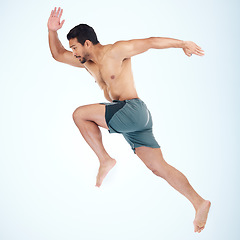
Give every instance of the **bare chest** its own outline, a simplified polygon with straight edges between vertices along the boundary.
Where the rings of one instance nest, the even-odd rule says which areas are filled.
[[[95,80],[102,89],[106,87],[108,87],[117,82],[121,80],[121,76],[123,71],[123,62],[119,62],[108,60],[109,61],[104,61],[102,64],[98,65],[92,62],[89,62],[85,64],[85,67],[89,73],[93,76]]]

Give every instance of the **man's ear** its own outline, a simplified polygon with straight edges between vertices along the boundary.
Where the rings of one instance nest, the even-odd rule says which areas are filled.
[[[86,40],[84,44],[86,47],[90,47],[92,44],[93,43],[89,40]]]

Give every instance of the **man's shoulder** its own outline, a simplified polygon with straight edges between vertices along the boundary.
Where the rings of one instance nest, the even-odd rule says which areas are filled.
[[[121,48],[129,42],[132,40],[120,40],[118,41],[117,41],[112,44],[112,48]]]
[[[128,40],[121,40],[117,41],[112,44],[106,45],[110,47],[109,48],[108,56],[115,58],[121,58],[122,60],[122,51],[124,51],[126,47],[126,44],[130,41]]]

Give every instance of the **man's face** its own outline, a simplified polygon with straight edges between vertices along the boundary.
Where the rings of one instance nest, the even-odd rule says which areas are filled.
[[[88,55],[84,46],[83,46],[78,42],[77,38],[73,38],[75,39],[71,39],[69,40],[69,44],[70,48],[73,50],[73,54],[83,65],[87,60],[87,55]]]

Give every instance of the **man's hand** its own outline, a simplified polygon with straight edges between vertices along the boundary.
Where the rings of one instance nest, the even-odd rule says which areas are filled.
[[[64,10],[59,7],[57,12],[56,10],[56,7],[55,6],[54,10],[52,10],[51,14],[48,20],[47,27],[48,25],[48,30],[51,31],[56,31],[60,29],[62,27],[64,22],[66,21],[64,19],[60,24],[60,19],[62,15],[63,11]]]
[[[184,45],[183,50],[188,57],[191,57],[192,55],[193,54],[201,56],[204,56],[204,51],[200,48],[202,47],[200,47],[193,42],[191,41],[184,41]]]

